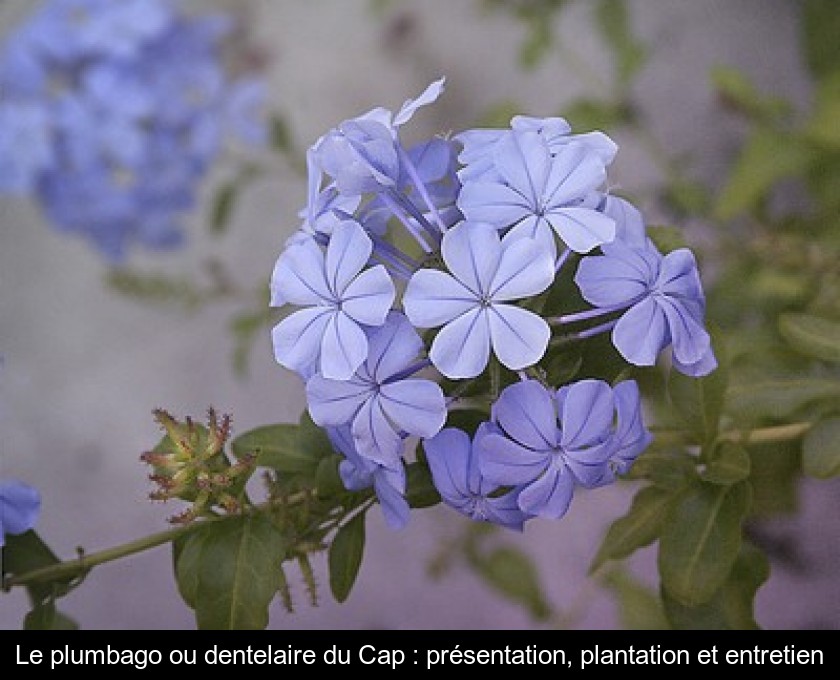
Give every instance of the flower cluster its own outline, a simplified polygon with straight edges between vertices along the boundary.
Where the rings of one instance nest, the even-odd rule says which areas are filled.
[[[549,385],[547,367],[554,345],[567,346],[609,332],[616,355],[630,366],[654,366],[664,357],[676,371],[702,377],[717,366],[708,333],[704,327],[705,301],[695,258],[687,248],[662,254],[649,237],[642,215],[630,202],[607,191],[607,170],[618,148],[603,132],[574,134],[564,119],[517,116],[506,129],[475,129],[406,146],[401,129],[421,107],[435,101],[445,89],[441,78],[395,113],[379,107],[335,127],[308,150],[309,187],[300,228],[288,240],[275,265],[270,284],[271,305],[288,310],[272,331],[276,360],[305,381],[309,414],[328,432],[336,450],[345,457],[340,473],[348,490],[373,486],[389,524],[399,527],[408,521],[405,464],[411,450],[425,459],[441,500],[469,517],[520,530],[533,517],[559,518],[566,513],[576,488],[602,487],[626,472],[652,439],[643,422],[640,389],[634,380],[611,382],[582,372],[561,385]],[[478,393],[484,393],[483,420],[468,431],[452,424],[455,411],[475,407]]]
[[[34,195],[53,224],[62,230],[86,236],[111,262],[121,262],[132,242],[154,249],[172,248],[182,242],[182,217],[194,204],[197,185],[227,137],[261,143],[264,132],[260,112],[264,94],[262,82],[254,77],[229,78],[221,56],[222,39],[232,26],[224,15],[191,16],[177,10],[172,0],[47,0],[7,40],[0,53],[0,192]]]
[[[16,480],[0,481],[0,549],[5,545],[5,535],[19,535],[33,528],[37,522],[40,513],[41,501],[40,492],[32,486]]]

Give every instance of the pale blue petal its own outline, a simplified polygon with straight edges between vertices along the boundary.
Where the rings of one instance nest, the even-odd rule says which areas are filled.
[[[548,254],[552,261],[556,260],[557,254],[556,237],[553,228],[545,218],[531,215],[507,231],[502,239],[503,247],[515,241],[523,239],[532,239],[537,243],[539,250]]]
[[[551,224],[558,236],[569,248],[578,253],[587,253],[596,247],[614,240],[616,227],[613,219],[594,209],[583,207],[564,207],[553,209],[546,214],[546,218]]]
[[[366,334],[357,323],[342,311],[336,311],[330,318],[324,330],[323,337],[321,342],[320,369],[325,378],[336,380],[346,380],[351,378],[368,356],[368,342]]]
[[[407,367],[416,359],[424,346],[422,340],[403,314],[396,312],[391,312],[382,326],[371,332],[369,339],[369,352],[366,364],[368,372],[377,383],[382,383]]]
[[[614,307],[628,305],[648,294],[650,282],[646,278],[649,274],[645,261],[638,252],[625,248],[620,250],[613,248],[610,256],[589,256],[581,259],[574,279],[583,297],[591,304],[598,307]]]
[[[527,204],[535,210],[542,205],[543,196],[553,163],[546,140],[537,132],[526,130],[514,132],[504,137],[494,148],[494,164],[506,183],[525,198]]]
[[[489,431],[476,439],[474,446],[478,447],[480,471],[487,480],[501,486],[516,486],[530,483],[541,475],[550,464],[553,453],[549,450],[537,451],[519,444],[499,433]]]
[[[406,100],[399,111],[394,117],[393,126],[399,126],[407,122],[421,106],[430,104],[437,100],[445,88],[446,81],[445,76],[432,82],[419,96],[413,99]]]
[[[393,483],[392,475],[385,472],[386,468],[381,468],[382,472],[378,472],[374,477],[374,489],[384,517],[389,527],[396,530],[402,529],[408,524],[410,517],[410,507],[402,492]]]
[[[718,363],[711,345],[701,359],[696,362],[687,364],[680,362],[678,358],[672,357],[673,364],[675,369],[684,374],[693,377],[702,377],[709,374],[718,367]]]
[[[359,273],[369,260],[373,249],[372,241],[359,224],[354,221],[346,220],[335,225],[326,249],[325,264],[325,269],[327,280],[334,297],[338,299],[342,299],[344,290],[348,285]]]
[[[370,326],[378,326],[383,323],[394,301],[396,292],[393,281],[383,265],[377,265],[362,272],[352,281],[345,288],[340,301],[341,309],[358,322]]]
[[[550,328],[546,321],[537,314],[513,305],[505,304],[492,304],[487,311],[491,341],[494,353],[503,365],[513,370],[519,370],[535,364],[544,356],[551,334]]]
[[[422,269],[415,273],[409,281],[402,300],[406,316],[417,328],[433,328],[444,324],[465,313],[478,304],[478,299],[475,293],[471,291],[449,274],[438,270]]]
[[[274,269],[271,284],[273,294],[279,299],[295,305],[311,305],[332,300],[333,296],[329,288],[324,271],[324,255],[320,248],[311,237],[302,237],[289,244],[278,259]]]
[[[554,279],[555,273],[554,262],[551,254],[543,250],[539,242],[522,239],[505,242],[497,270],[490,284],[490,296],[493,301],[503,302],[532,296],[540,293],[550,286]]]
[[[648,241],[644,219],[640,211],[628,201],[615,195],[607,195],[604,199],[603,204],[600,209],[607,215],[616,221],[616,231],[615,240],[633,248],[644,249]]]
[[[553,394],[537,380],[525,380],[511,385],[504,389],[492,408],[493,419],[506,434],[521,444],[535,450],[553,449],[558,443],[557,409]]]
[[[673,354],[681,364],[693,364],[699,362],[707,353],[711,345],[711,339],[708,333],[699,321],[693,317],[679,301],[669,297],[663,297],[660,301],[660,306],[667,320],[673,349]]]
[[[602,380],[584,379],[558,390],[558,401],[560,410],[562,435],[561,440],[564,449],[571,455],[602,443],[608,439],[611,433],[615,414],[615,407],[612,390],[608,384]],[[594,463],[593,457],[601,454],[594,451],[589,453],[581,453],[585,457],[579,459]]]
[[[41,505],[41,498],[40,493],[36,488],[16,480],[0,482],[0,548],[5,544],[4,534],[16,535],[24,533],[35,526],[39,517]]]
[[[518,498],[520,508],[529,514],[550,519],[558,519],[566,513],[572,500],[574,488],[574,479],[569,470],[564,466],[551,465],[543,475],[520,491]]]
[[[441,253],[448,268],[455,278],[479,297],[489,292],[491,282],[499,266],[502,253],[501,240],[496,230],[489,225],[479,222],[464,221],[446,232],[442,240]]]
[[[650,298],[646,298],[629,309],[618,321],[612,332],[612,341],[617,350],[631,363],[638,366],[651,366],[655,364],[660,353],[670,342],[670,336],[664,313],[657,303]]]
[[[352,432],[357,451],[362,456],[387,467],[395,468],[400,464],[402,456],[403,440],[399,433],[392,427],[382,409],[380,400],[374,396],[363,403],[352,423]]]
[[[700,301],[701,305],[704,297],[696,261],[692,252],[684,247],[668,253],[661,260],[659,277],[657,282],[662,292],[677,298]]]
[[[480,374],[487,365],[489,359],[490,343],[489,324],[485,310],[477,307],[450,322],[438,332],[432,344],[429,356],[436,368],[447,377],[453,379],[471,378]]]
[[[470,494],[470,488],[468,482],[468,474],[472,455],[472,443],[468,434],[457,428],[449,427],[442,430],[436,435],[423,441],[423,447],[435,487],[444,498],[452,502],[462,499]]]
[[[438,433],[445,423],[447,414],[445,397],[439,385],[427,379],[407,379],[396,382],[383,384],[380,389],[381,407],[391,421],[405,432],[420,437],[431,437]]]
[[[534,215],[536,209],[528,200],[513,188],[501,183],[463,178],[463,185],[457,199],[458,206],[468,220],[488,223],[498,229],[504,229],[517,223],[529,216]]]
[[[272,330],[272,337],[275,359],[283,366],[295,371],[304,371],[317,362],[320,355],[321,341],[325,330],[334,312],[332,308],[315,306],[303,309],[295,312],[278,323]]]
[[[543,204],[548,207],[561,206],[567,206],[578,201],[584,197],[591,191],[602,185],[606,179],[606,169],[598,157],[588,152],[585,147],[575,144],[571,144],[563,147],[552,160],[549,176],[546,181],[542,198]]]
[[[580,144],[586,147],[588,151],[595,154],[605,166],[610,165],[617,154],[618,148],[617,144],[610,138],[602,132],[594,131],[592,132],[570,135],[563,140],[563,143],[567,143]],[[553,153],[557,151],[557,147],[549,139],[549,145]]]
[[[306,392],[309,413],[316,424],[322,427],[337,427],[351,422],[363,404],[371,398],[374,392],[371,384],[358,379],[340,381],[327,379],[317,373],[306,382]],[[346,449],[342,448],[342,452],[347,455]]]

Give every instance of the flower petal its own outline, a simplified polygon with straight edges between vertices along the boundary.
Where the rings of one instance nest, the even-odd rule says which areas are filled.
[[[432,328],[442,325],[463,314],[478,304],[478,299],[474,293],[452,276],[439,270],[421,269],[414,274],[409,281],[403,296],[403,308],[411,323],[420,328]]]
[[[500,430],[487,429],[483,432],[477,434],[474,446],[478,450],[480,471],[487,480],[501,486],[516,486],[530,483],[540,476],[550,463],[552,452],[546,450],[536,451],[521,445],[502,434]]]
[[[349,423],[353,420],[361,406],[373,396],[373,388],[369,383],[356,379],[345,381],[331,380],[319,375],[315,375],[307,381],[306,390],[308,409],[313,421],[321,427],[336,427]],[[333,444],[341,446],[341,452],[348,456],[345,443],[334,439]]]
[[[525,380],[511,385],[504,389],[492,408],[492,417],[505,433],[519,443],[535,450],[553,449],[558,443],[557,406],[552,393],[536,380]]]
[[[341,309],[359,323],[372,326],[378,326],[383,323],[394,301],[395,295],[395,286],[384,265],[377,265],[362,272],[345,288],[341,298]]]
[[[409,366],[417,357],[424,346],[422,340],[404,315],[397,312],[391,312],[383,325],[370,333],[368,358],[366,364],[368,372],[374,381],[380,384]]]
[[[501,241],[497,231],[491,226],[485,223],[464,221],[447,231],[442,240],[441,253],[449,270],[461,283],[478,296],[489,293],[491,282],[498,268],[502,253]]]
[[[498,229],[503,229],[516,224],[529,216],[533,216],[535,212],[534,207],[527,198],[513,188],[499,182],[493,182],[482,179],[476,180],[465,180],[457,199],[457,205],[468,220],[487,223]]]
[[[420,437],[431,437],[438,433],[445,423],[447,414],[445,398],[442,390],[438,384],[426,379],[407,379],[382,385],[380,389],[380,397],[382,409],[391,421],[407,433]]]
[[[544,250],[536,240],[520,239],[505,243],[497,270],[490,285],[490,296],[494,302],[502,302],[532,296],[542,292],[554,281],[555,271],[552,255]]]
[[[617,322],[612,333],[613,346],[631,363],[638,366],[651,366],[655,364],[659,354],[670,342],[670,335],[664,312],[656,302],[650,298],[646,298],[630,308]]]
[[[290,242],[276,262],[271,281],[272,297],[296,305],[312,305],[327,301],[332,301],[333,297],[326,280],[324,272],[324,254],[311,236]]]
[[[574,478],[565,465],[551,465],[541,477],[521,490],[518,499],[520,508],[529,514],[550,519],[558,519],[566,513],[572,500],[574,488]]]
[[[325,329],[335,311],[329,307],[315,306],[296,311],[278,323],[272,330],[272,338],[275,357],[278,363],[291,370],[299,372],[305,370],[318,361],[320,354],[321,342]]]
[[[608,249],[608,255],[590,256],[581,259],[574,279],[582,295],[589,303],[598,307],[616,307],[630,304],[646,294],[652,282],[649,263],[640,251],[614,245]]]
[[[553,158],[549,174],[544,187],[543,203],[546,207],[563,206],[573,204],[604,183],[606,179],[606,169],[600,158],[583,145],[574,143],[563,146]]]
[[[505,304],[493,304],[488,308],[489,332],[494,353],[503,365],[513,370],[518,370],[535,364],[542,358],[546,351],[551,334],[550,328],[545,320],[532,312],[513,305]]]
[[[370,258],[373,247],[371,239],[359,224],[352,220],[345,220],[335,225],[326,249],[325,262],[325,271],[329,286],[335,299],[343,299],[343,292],[348,285],[359,273],[367,263]]]
[[[357,451],[362,456],[390,468],[396,468],[401,462],[403,441],[401,436],[391,425],[381,407],[380,399],[374,396],[362,404],[352,423],[352,432]]]
[[[546,218],[564,243],[575,252],[586,253],[598,246],[612,241],[615,237],[616,223],[612,218],[594,209],[583,207],[565,207],[553,209],[546,214]]]
[[[355,321],[342,311],[336,311],[330,318],[325,328],[321,342],[320,365],[321,372],[325,378],[337,380],[345,380],[350,379],[368,356],[368,340],[366,334]]]
[[[525,198],[528,204],[534,211],[541,206],[546,185],[553,163],[546,139],[536,131],[519,129],[502,138],[494,148],[494,164],[506,183]]]
[[[40,512],[41,502],[40,491],[27,484],[14,480],[0,483],[0,548],[4,545],[4,533],[15,535],[24,533],[34,527],[37,522]]]
[[[673,349],[673,354],[681,364],[694,364],[704,358],[711,345],[711,338],[703,326],[680,301],[669,296],[661,298],[660,306],[667,320]]]
[[[436,435],[423,441],[423,447],[435,487],[443,497],[451,502],[455,502],[469,496],[470,492],[468,481],[468,474],[470,465],[472,444],[468,435],[460,429],[449,427],[442,430]]]
[[[479,375],[485,368],[489,360],[490,342],[489,325],[486,312],[482,308],[476,307],[445,325],[437,334],[432,343],[429,356],[434,365],[446,376],[452,379],[470,378]]]

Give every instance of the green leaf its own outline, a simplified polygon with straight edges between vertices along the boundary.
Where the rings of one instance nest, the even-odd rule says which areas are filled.
[[[749,476],[751,468],[751,462],[749,454],[743,446],[732,442],[722,442],[712,448],[707,458],[705,468],[700,475],[702,480],[715,484],[730,485],[744,480]]]
[[[802,39],[804,47],[804,51],[808,66],[816,77],[821,77],[836,71],[840,62],[840,42],[837,38],[840,33],[840,5],[834,0],[805,0],[803,4]]]
[[[648,225],[647,232],[657,249],[666,254],[677,249],[687,247],[687,243],[685,239],[684,231],[680,228],[668,225]]]
[[[809,314],[799,313],[787,313],[781,315],[779,319],[779,326],[781,334],[794,349],[810,357],[834,363],[840,363],[840,322]]]
[[[613,52],[620,85],[626,85],[644,64],[647,57],[647,50],[644,44],[635,40],[631,32],[626,2],[622,0],[601,0],[596,7],[596,19],[606,45]]]
[[[590,575],[609,560],[620,560],[630,555],[637,550],[653,543],[660,535],[664,520],[675,497],[675,494],[655,486],[648,486],[637,492],[630,508],[626,515],[614,521],[608,529],[600,547],[589,568]]]
[[[333,455],[322,458],[318,465],[315,477],[318,494],[320,498],[326,498],[343,495],[347,493],[347,489],[344,485],[339,472],[339,466],[344,457],[337,455]]]
[[[285,547],[281,535],[269,518],[261,514],[234,517],[208,523],[192,534],[177,548],[176,575],[180,594],[195,611],[198,628],[207,630],[264,629],[268,623],[268,606],[277,593],[281,583],[281,563],[285,555]]]
[[[782,179],[801,174],[808,166],[811,160],[811,153],[807,147],[794,138],[782,136],[775,130],[759,128],[753,133],[733,165],[716,207],[717,218],[727,220],[754,209],[767,197],[776,183]]]
[[[625,569],[612,569],[603,579],[604,586],[611,592],[616,600],[620,622],[624,630],[666,630],[670,627],[664,613],[662,604],[659,594],[632,576]]]
[[[613,129],[632,120],[632,112],[624,105],[616,102],[582,98],[574,101],[565,107],[562,113],[574,130],[592,130]]]
[[[754,602],[757,591],[770,575],[769,562],[763,552],[748,544],[744,544],[740,553],[725,584],[707,602],[694,606],[687,606],[677,601],[666,591],[662,591],[662,600],[668,620],[674,628],[682,630],[754,630],[759,628],[754,615]]]
[[[239,435],[231,443],[231,451],[238,459],[250,454],[256,454],[258,466],[270,468],[282,473],[315,475],[321,459],[329,455],[334,455],[334,451],[324,431],[313,423],[306,411],[298,425],[288,424],[279,424],[262,426]]]
[[[271,147],[278,152],[285,154],[290,154],[294,151],[291,134],[286,119],[276,112],[269,117],[269,127]]]
[[[347,599],[357,578],[362,562],[366,538],[365,519],[365,513],[360,512],[339,528],[329,548],[328,555],[329,579],[331,591],[337,602],[342,603]]]
[[[729,387],[726,398],[727,412],[738,418],[748,422],[753,422],[765,419],[784,420],[815,402],[840,399],[840,381],[820,378],[795,378],[748,382]]]
[[[709,600],[729,576],[742,544],[742,522],[750,507],[750,488],[746,482],[731,486],[721,486],[698,482],[678,499],[668,517],[659,542],[658,564],[663,587],[678,602],[687,606],[695,606]]]
[[[691,377],[675,370],[670,371],[667,386],[669,398],[677,413],[692,432],[700,436],[703,442],[710,442],[717,434],[721,415],[723,410],[728,382],[728,364],[725,347],[721,334],[710,323],[709,328],[712,335],[712,344],[718,363],[717,369],[705,376],[697,378]]]
[[[405,497],[411,508],[424,508],[434,506],[441,502],[440,494],[434,484],[428,465],[423,462],[416,461],[406,465],[407,481]]]
[[[840,475],[840,418],[833,417],[821,421],[816,424],[808,431],[803,440],[802,461],[803,470],[806,475],[820,479],[826,479]]]
[[[727,66],[719,65],[711,69],[711,78],[713,86],[725,104],[754,118],[768,120],[778,118],[789,111],[790,106],[786,100],[775,97],[768,97],[759,92],[754,85],[741,70]]]
[[[77,630],[79,627],[77,622],[57,610],[54,601],[50,600],[45,602],[36,604],[30,612],[28,612],[24,619],[24,630]]]
[[[801,477],[801,441],[789,441],[758,445],[750,445],[749,450],[751,461],[750,483],[753,491],[753,500],[752,515],[768,517],[795,512],[798,504],[798,493]]]
[[[0,551],[2,558],[2,568],[3,574],[13,576],[58,564],[61,561],[33,529],[20,534],[5,536],[5,545]],[[54,581],[42,582],[34,582],[26,587],[31,600],[35,605],[52,601],[70,592],[75,586],[74,579],[79,577],[65,577]]]
[[[680,490],[697,478],[696,458],[680,449],[665,449],[650,447],[637,458],[626,477],[631,480],[644,479],[649,480],[658,487],[669,490]]]
[[[239,194],[239,185],[235,180],[224,184],[218,189],[213,199],[209,225],[212,233],[216,234],[220,234],[224,232],[228,225]]]
[[[498,547],[485,554],[472,558],[473,565],[479,575],[492,587],[506,597],[526,607],[532,616],[539,621],[550,617],[551,609],[545,599],[536,568],[530,557],[525,553],[510,547]]]

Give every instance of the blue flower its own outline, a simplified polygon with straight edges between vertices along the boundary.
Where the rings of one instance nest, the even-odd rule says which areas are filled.
[[[275,326],[272,334],[275,356],[279,363],[293,371],[306,371],[313,365],[328,379],[345,380],[351,377],[368,356],[368,340],[362,326],[378,326],[384,323],[395,297],[394,284],[383,266],[378,264],[365,270],[372,252],[372,241],[356,222],[348,220],[336,226],[324,252],[312,237],[304,236],[291,243],[278,258],[271,281],[272,299],[306,307],[293,313]]]
[[[323,427],[338,427],[349,423],[356,451],[363,457],[391,469],[397,469],[402,458],[403,440],[405,436],[432,437],[443,427],[446,419],[446,402],[440,386],[431,380],[409,377],[425,366],[427,362],[414,363],[423,347],[423,342],[404,316],[397,312],[391,312],[383,326],[370,332],[368,357],[353,377],[345,381],[333,380],[317,374],[310,378],[306,385],[309,412],[314,422]]]
[[[37,102],[20,101],[22,102],[9,101],[0,105],[0,192],[20,193],[24,194],[33,191],[41,174],[52,166],[55,159],[52,144],[49,115],[44,106]]]
[[[601,158],[584,143],[563,144],[553,153],[546,138],[535,130],[512,131],[493,145],[493,162],[497,177],[483,175],[476,179],[462,179],[463,187],[458,198],[458,206],[468,220],[487,222],[500,230],[507,230],[505,238],[512,239],[524,236],[538,239],[553,255],[556,251],[553,232],[573,251],[585,253],[602,244],[611,241],[615,235],[615,221],[597,209],[597,191],[606,181],[606,168]]]
[[[433,364],[448,378],[469,378],[479,375],[487,365],[491,348],[502,364],[516,371],[539,362],[546,350],[550,335],[548,324],[537,314],[510,303],[543,292],[554,280],[554,265],[551,256],[532,239],[523,239],[503,245],[497,231],[489,225],[464,221],[445,233],[440,251],[450,273],[433,269],[421,269],[412,276],[403,295],[403,306],[408,319],[419,328],[443,327],[434,338],[429,355]]]
[[[339,465],[339,473],[345,488],[351,491],[357,491],[373,486],[387,524],[394,529],[401,529],[407,525],[410,515],[410,507],[404,495],[406,488],[406,471],[402,460],[396,468],[389,468],[367,458],[360,456],[356,450],[350,427],[345,426],[338,428],[326,428],[327,434],[334,448],[346,457]]]
[[[568,509],[576,486],[593,487],[601,485],[611,478],[610,464],[614,457],[628,461],[645,437],[639,434],[638,420],[627,420],[627,406],[622,406],[623,425],[616,439],[616,401],[613,389],[602,380],[584,379],[553,392],[534,380],[526,380],[507,387],[493,406],[492,423],[477,436],[475,445],[479,448],[480,469],[489,482],[517,488],[519,508],[530,515],[559,519]],[[622,397],[632,399],[635,394],[623,392]]]
[[[5,534],[16,535],[21,534],[33,528],[36,524],[40,515],[41,499],[39,491],[31,486],[16,480],[0,481],[0,548],[5,544]]]
[[[524,522],[531,517],[519,509],[516,492],[500,489],[498,485],[488,482],[479,469],[479,454],[468,434],[457,428],[447,427],[433,437],[423,441],[423,446],[434,484],[446,504],[474,520],[494,523],[522,532]]]
[[[623,311],[612,329],[612,343],[626,360],[637,366],[654,366],[662,350],[671,346],[674,367],[690,376],[701,376],[713,371],[717,364],[711,345],[710,337],[704,326],[705,299],[694,254],[686,248],[675,250],[663,256],[650,241],[645,247],[634,247],[618,242],[602,246],[603,255],[583,257],[574,278],[583,297],[591,304],[606,311]]]

